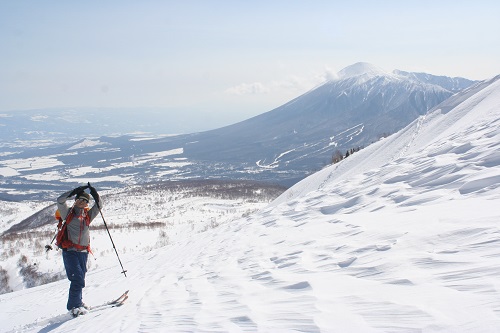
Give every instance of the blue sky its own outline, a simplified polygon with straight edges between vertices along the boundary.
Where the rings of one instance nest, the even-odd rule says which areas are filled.
[[[229,123],[268,111],[306,92],[346,66],[361,61],[368,62],[390,71],[397,69],[476,79],[487,79],[500,73],[500,3],[496,1],[425,0],[385,1],[259,1],[156,1],[152,0],[134,1],[70,1],[0,0],[0,111],[60,107],[166,107],[209,115]]]

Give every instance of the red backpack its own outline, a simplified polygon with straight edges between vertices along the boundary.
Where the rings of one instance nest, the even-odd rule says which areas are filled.
[[[74,215],[74,211],[72,208],[66,217],[66,221],[63,220],[58,209],[55,213],[55,218],[59,221],[58,226],[58,232],[56,238],[56,246],[62,249],[65,249],[73,247],[79,250],[86,250],[90,253],[92,253],[90,246],[90,241],[88,246],[82,246],[78,244],[75,244],[69,240],[67,233],[67,225],[71,222]],[[89,225],[90,223],[90,215],[86,214],[86,224]],[[86,213],[89,211],[89,207],[84,208]]]

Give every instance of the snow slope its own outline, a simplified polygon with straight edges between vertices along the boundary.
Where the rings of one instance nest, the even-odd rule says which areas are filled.
[[[86,303],[97,304],[130,289],[130,298],[123,307],[93,313],[70,321],[64,313],[68,283],[64,281],[0,296],[1,332],[379,332],[498,332],[500,328],[500,235],[498,206],[500,197],[500,76],[490,81],[471,90],[465,99],[462,95],[417,120],[400,132],[353,155],[336,165],[326,168],[292,187],[266,208],[250,216],[192,236],[124,262],[129,277],[121,276],[118,264],[90,272],[84,294]]]
[[[120,256],[125,260],[177,241],[193,233],[200,233],[251,214],[266,206],[269,202],[283,192],[284,188],[266,184],[238,181],[207,181],[196,180],[180,182],[163,182],[139,186],[130,186],[124,189],[103,192],[98,186],[104,205],[103,214],[109,227]],[[54,202],[40,204],[30,201],[16,204],[0,201],[1,220],[9,223],[0,223],[0,288],[0,294],[32,287],[65,278],[64,268],[60,251],[51,251],[46,254],[45,247],[53,238],[56,228],[54,213],[56,209]],[[88,261],[89,271],[109,266],[117,260],[101,216],[92,222],[91,245],[94,256]]]

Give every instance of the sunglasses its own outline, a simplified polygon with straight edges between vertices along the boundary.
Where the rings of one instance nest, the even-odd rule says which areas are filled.
[[[78,198],[77,201],[83,201],[87,203],[89,202],[89,201],[83,198]]]

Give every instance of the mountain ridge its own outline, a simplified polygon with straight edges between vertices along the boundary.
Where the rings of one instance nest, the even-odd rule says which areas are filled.
[[[345,72],[354,75],[344,79],[332,80],[303,94],[279,107],[265,113],[237,123],[208,131],[156,138],[144,138],[133,136],[102,136],[92,141],[78,140],[51,146],[19,149],[16,145],[5,147],[5,154],[0,157],[0,181],[5,189],[0,195],[6,199],[19,198],[33,198],[33,195],[52,196],[55,190],[90,179],[106,187],[113,187],[168,179],[175,180],[198,178],[219,179],[243,179],[274,183],[289,186],[331,163],[335,154],[343,154],[349,150],[365,147],[378,140],[399,130],[457,92],[443,88],[440,84],[451,87],[464,89],[475,82],[469,80],[437,77],[432,75],[400,75],[380,70],[366,63],[359,63],[346,68]],[[367,74],[358,74],[367,69]],[[100,142],[93,146],[89,142]]]

